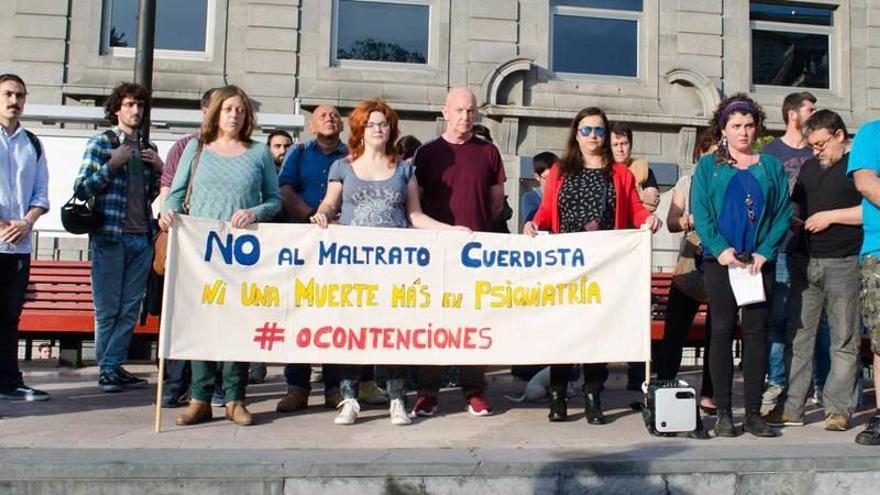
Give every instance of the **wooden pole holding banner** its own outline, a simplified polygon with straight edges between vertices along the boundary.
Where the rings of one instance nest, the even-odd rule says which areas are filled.
[[[169,284],[169,280],[173,280],[176,269],[176,233],[177,229],[176,225],[172,225],[168,232],[168,238],[166,262],[166,269],[163,284],[162,309],[160,318],[159,339],[158,349],[159,363],[155,417],[155,425],[154,429],[155,433],[161,433],[161,415],[162,409],[161,405],[164,385],[165,354],[164,350],[166,346],[169,308],[173,302],[173,298],[170,293],[173,285]]]
[[[165,359],[159,356],[158,377],[156,399],[155,423],[154,430],[155,433],[160,433],[161,429],[161,418],[164,377]]]
[[[650,382],[651,374],[651,347],[652,343],[651,330],[652,313],[651,290],[651,273],[654,269],[651,267],[653,250],[653,233],[650,233],[648,241],[648,248],[647,252],[649,271],[649,275],[647,278],[647,289],[649,296],[648,312],[649,316],[648,322],[647,343],[649,352],[648,354],[648,358],[645,363],[645,383],[643,387],[647,398],[647,387]]]

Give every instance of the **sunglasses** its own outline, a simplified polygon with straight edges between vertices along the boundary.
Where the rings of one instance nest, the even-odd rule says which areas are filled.
[[[587,137],[594,133],[595,133],[595,136],[601,138],[605,136],[606,132],[606,127],[598,127],[582,126],[578,130],[582,137]]]

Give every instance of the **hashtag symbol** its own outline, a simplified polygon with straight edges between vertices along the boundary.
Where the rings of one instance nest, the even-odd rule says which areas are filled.
[[[256,331],[257,335],[253,339],[254,342],[259,342],[261,350],[267,350],[272,351],[275,342],[284,342],[284,328],[278,328],[277,323],[273,322],[270,327],[269,322],[266,322],[263,327],[257,328]]]

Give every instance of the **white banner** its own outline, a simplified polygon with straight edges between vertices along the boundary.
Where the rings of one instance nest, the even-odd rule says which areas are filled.
[[[178,216],[170,236],[159,354],[165,358],[246,362],[382,364],[531,364],[648,361],[650,352],[650,233],[644,229],[530,237],[519,235],[330,226],[326,231],[311,225],[259,224],[247,229],[232,229],[228,223]]]

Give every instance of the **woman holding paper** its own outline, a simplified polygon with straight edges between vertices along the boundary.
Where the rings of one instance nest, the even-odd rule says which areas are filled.
[[[340,214],[339,223],[343,225],[394,228],[447,229],[470,231],[467,227],[455,227],[435,220],[422,212],[419,199],[418,185],[412,164],[399,159],[394,144],[398,137],[398,116],[383,100],[368,100],[360,103],[349,116],[349,156],[336,161],[330,168],[326,195],[310,221],[325,229],[329,221]],[[353,425],[359,413],[358,388],[362,365],[342,365],[340,389],[343,399],[336,408],[341,410],[333,422],[343,425]],[[387,386],[390,403],[391,422],[395,425],[406,425],[412,423],[406,411],[404,386],[405,366],[387,366]]]
[[[743,362],[745,415],[744,430],[756,436],[771,437],[777,435],[760,416],[761,394],[767,366],[765,344],[766,323],[775,270],[774,265],[776,256],[789,225],[791,214],[786,173],[778,159],[755,152],[753,148],[757,135],[762,132],[765,116],[761,107],[744,94],[738,94],[721,101],[709,124],[719,142],[717,151],[699,160],[692,182],[692,207],[696,230],[702,242],[704,259],[704,277],[712,323],[710,354],[710,369],[718,417],[715,428],[716,436],[736,437],[731,408],[731,394],[733,373],[732,342],[737,322],[737,314],[742,308]]]
[[[233,228],[242,228],[259,221],[270,221],[281,209],[274,161],[266,145],[252,140],[251,135],[256,123],[253,109],[245,92],[234,85],[217,90],[206,112],[199,139],[192,140],[184,150],[159,222],[162,229],[167,230],[174,221],[174,212],[188,207],[189,215],[231,222]],[[188,407],[176,419],[177,425],[190,425],[210,420],[212,416],[211,405],[215,376],[215,362],[192,361],[191,400]],[[248,382],[248,363],[226,362],[222,364],[227,418],[242,426],[250,425],[254,421],[245,406],[245,388]]]
[[[644,208],[637,190],[635,178],[625,165],[614,162],[608,134],[609,124],[603,111],[595,107],[589,107],[580,111],[570,124],[566,150],[563,156],[551,169],[545,185],[541,204],[531,221],[524,224],[524,233],[533,237],[541,230],[549,230],[554,233],[568,233],[600,230],[623,229],[644,225],[656,232],[662,222]],[[608,375],[607,364],[603,363],[583,364],[586,420],[591,424],[604,424],[605,420],[601,407],[600,392]],[[573,365],[551,365],[551,400],[549,418],[551,422],[568,420],[566,389]]]

